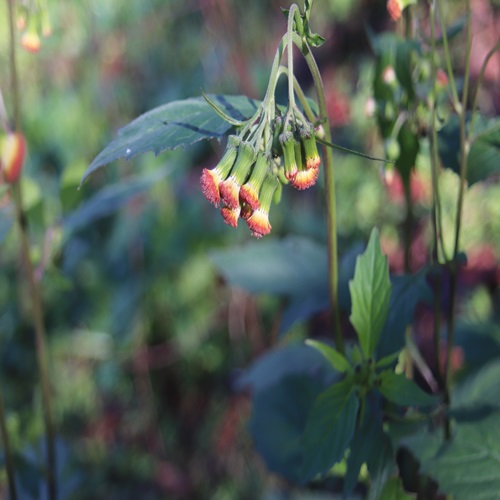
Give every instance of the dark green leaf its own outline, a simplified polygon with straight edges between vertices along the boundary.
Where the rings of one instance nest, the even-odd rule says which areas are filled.
[[[357,260],[354,278],[349,284],[352,303],[352,309],[350,320],[356,330],[362,351],[366,357],[372,356],[383,328],[389,308],[391,285],[389,278],[387,257],[382,254],[379,243],[378,232],[375,228],[371,234],[367,249]]]
[[[349,361],[342,354],[337,351],[332,347],[322,342],[311,339],[306,340],[306,345],[307,345],[319,351],[330,364],[336,370],[343,373],[347,371],[351,368]]]
[[[379,359],[401,350],[405,342],[404,337],[404,333],[408,324],[412,321],[416,305],[421,302],[428,301],[432,298],[432,291],[428,285],[426,279],[428,269],[424,268],[415,275],[401,276],[392,277],[392,290],[389,311],[377,349],[377,358]]]
[[[236,383],[236,390],[243,390],[249,389],[254,392],[262,391],[273,385],[277,385],[284,377],[305,373],[315,373],[323,380],[331,381],[336,374],[333,372],[329,364],[319,352],[302,344],[296,344],[269,351],[261,356],[247,369],[243,373],[238,379]]]
[[[453,392],[452,401],[453,407],[457,408],[469,406],[496,406],[500,408],[500,360],[496,359],[483,367],[475,374],[466,378]]]
[[[170,170],[164,169],[156,171],[152,174],[126,180],[126,181],[101,189],[98,193],[88,200],[83,203],[80,207],[66,216],[63,221],[63,228],[67,231],[75,231],[86,225],[91,223],[100,218],[111,214],[117,211],[126,203],[138,196],[142,194],[170,173]]]
[[[203,139],[220,138],[229,131],[232,126],[219,117],[203,97],[197,97],[184,100],[171,102],[156,108],[140,116],[120,130],[117,137],[94,159],[82,178],[82,182],[92,173],[102,166],[121,158],[129,159],[145,152],[152,151],[157,155],[165,150],[174,149],[180,146],[187,147]],[[241,120],[251,117],[258,108],[259,102],[243,96],[209,95],[210,99],[234,119]]]
[[[474,130],[472,136],[467,165],[467,173],[466,177],[469,185],[482,181],[494,174],[500,172],[500,162],[497,161],[500,154],[500,120],[496,119],[488,119],[479,115],[474,119]],[[451,169],[459,175],[460,167],[460,137],[459,120],[456,115],[452,115],[446,124],[439,133],[438,138],[438,147],[441,160],[444,166]]]
[[[346,379],[343,381],[335,384],[322,393],[317,399],[308,418],[303,438],[304,454],[304,459],[302,467],[302,477],[304,481],[308,481],[317,475],[326,473],[335,463],[341,460],[354,432],[359,401],[355,394],[351,380]]]
[[[402,374],[397,374],[390,370],[386,370],[380,374],[381,383],[378,389],[386,399],[400,406],[428,406],[436,403],[437,398],[425,392],[421,389],[412,381],[408,379]]]
[[[6,237],[9,231],[12,226],[14,219],[14,211],[12,206],[9,204],[0,208],[0,245]]]
[[[400,153],[398,158],[396,161],[396,167],[405,183],[409,183],[410,181],[411,171],[414,169],[416,160],[420,146],[418,135],[413,131],[411,129],[407,122],[405,122],[399,131],[397,139],[400,147]]]
[[[453,434],[451,442],[443,442],[442,430],[438,429],[432,433],[420,433],[405,440],[404,445],[408,447],[420,462],[422,471],[437,480],[441,492],[453,495],[454,500],[467,500],[479,498],[483,500],[497,500],[500,489],[500,441],[498,437],[500,433],[500,411],[479,411],[468,414],[464,413],[457,415],[457,420],[453,428]]]
[[[381,485],[383,485],[387,476],[393,472],[395,465],[390,439],[383,429],[381,416],[374,413],[367,404],[367,408],[362,425],[356,428],[350,447],[349,456],[347,462],[347,469],[344,484],[344,495],[347,497],[352,491],[356,484],[362,464],[366,463],[369,470],[372,481],[370,492],[371,494],[380,491]],[[376,495],[375,498],[381,498]]]
[[[298,237],[291,237],[281,240],[271,240],[250,243],[241,248],[235,248],[213,252],[209,256],[223,277],[232,285],[240,287],[252,293],[267,293],[288,296],[301,295],[319,287],[323,287],[328,267],[325,247],[310,240]]]

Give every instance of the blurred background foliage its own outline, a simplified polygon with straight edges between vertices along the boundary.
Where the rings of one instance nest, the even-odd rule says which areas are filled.
[[[54,30],[37,55],[18,50],[23,128],[30,148],[23,181],[37,274],[42,283],[58,431],[59,478],[62,498],[280,498],[289,487],[266,471],[244,429],[251,413],[247,396],[233,392],[236,374],[266,349],[329,327],[323,314],[309,322],[296,324],[284,339],[278,336],[284,300],[268,295],[252,296],[238,288],[227,287],[208,256],[212,250],[244,244],[251,238],[245,229],[230,230],[202,196],[198,180],[202,168],[215,165],[224,145],[204,142],[187,151],[178,150],[155,157],[151,154],[102,169],[77,190],[83,171],[119,128],[143,112],[168,101],[200,95],[201,91],[263,97],[274,51],[287,26],[280,8],[291,4],[282,0],[130,0],[48,2]],[[311,26],[329,41],[315,52],[325,80],[329,111],[336,143],[372,154],[384,155],[374,119],[365,114],[373,76],[373,57],[366,34],[367,25],[375,32],[394,29],[386,13],[385,1],[331,0],[315,3]],[[6,399],[9,426],[25,498],[38,498],[43,431],[29,302],[20,264],[16,230],[9,231],[0,248],[0,375]],[[393,272],[402,272],[401,225],[404,219],[403,192],[397,178],[390,183],[381,175],[380,164],[337,153],[336,160],[340,246],[342,254],[367,237],[374,224],[381,228],[382,242]],[[500,186],[489,182],[476,184],[466,195],[462,245],[469,256],[468,286],[463,317],[486,323],[498,313],[498,260],[500,253]],[[321,183],[303,194],[286,189],[281,204],[271,210],[272,239],[291,234],[326,242]],[[417,221],[413,257],[414,271],[426,263],[431,237],[428,221],[431,203],[428,157],[419,155],[414,182]],[[0,3],[0,87],[10,112],[6,6]],[[458,177],[450,171],[441,177],[446,223],[451,229]],[[492,115],[498,111],[498,94],[483,94],[482,107]],[[308,90],[311,83],[304,64],[297,59],[299,78]],[[450,2],[450,9],[460,15],[458,2]],[[485,82],[498,84],[498,73]],[[0,479],[5,494],[5,474]]]

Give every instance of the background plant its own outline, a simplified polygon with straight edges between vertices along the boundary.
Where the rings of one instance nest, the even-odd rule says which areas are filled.
[[[393,457],[403,442],[422,461],[421,470],[432,471],[444,492],[456,488],[432,452],[442,441],[442,407],[429,416],[403,410],[417,399],[394,406],[373,387],[380,372],[393,373],[393,365],[370,370],[368,360],[348,352],[349,367],[335,370],[314,350],[300,343],[306,337],[332,338],[328,315],[328,266],[321,186],[299,194],[285,189],[280,206],[271,209],[272,235],[250,245],[245,231],[229,231],[206,209],[197,184],[202,168],[213,168],[222,154],[200,144],[190,153],[175,151],[154,159],[148,155],[90,178],[79,192],[75,189],[90,157],[109,130],[159,103],[200,93],[192,27],[227,21],[227,9],[180,11],[170,5],[137,7],[113,17],[111,2],[108,11],[93,12],[110,51],[99,66],[88,58],[88,87],[79,79],[78,99],[72,98],[77,74],[61,79],[58,95],[40,106],[34,81],[22,95],[30,157],[22,180],[53,196],[27,198],[34,258],[42,272],[47,325],[56,374],[54,386],[61,451],[68,491],[78,483],[82,495],[122,494],[134,490],[158,495],[160,487],[181,496],[186,491],[235,496],[256,488],[274,488],[272,482],[251,483],[254,474],[238,460],[250,454],[238,415],[247,414],[246,401],[218,383],[267,347],[274,347],[236,380],[237,388],[252,387],[251,435],[268,468],[304,486],[302,434],[312,426],[316,396],[358,375],[351,387],[360,391],[345,398],[358,418],[349,420],[353,430],[346,476],[341,463],[315,486],[333,490],[362,489],[367,477],[364,467],[358,485],[356,457],[368,465],[372,496],[400,487],[397,470],[407,490],[429,491],[424,480],[413,484],[410,455],[399,450],[397,468]],[[397,367],[442,395],[435,353],[430,310],[443,308],[439,323],[444,326],[450,310],[448,279],[457,259],[451,252],[455,238],[456,174],[439,171],[439,162],[452,167],[458,127],[453,125],[446,86],[434,92],[436,107],[426,97],[446,64],[430,56],[431,33],[417,47],[411,30],[401,28],[405,38],[370,37],[377,63],[371,73],[372,54],[357,66],[342,64],[343,30],[364,30],[354,20],[332,25],[331,8],[337,19],[362,19],[354,5],[315,3],[310,24],[330,42],[313,51],[323,69],[328,113],[334,124],[346,123],[346,106],[352,106],[350,125],[334,128],[335,141],[352,149],[382,154],[374,145],[373,123],[362,115],[371,81],[381,138],[395,137],[400,150],[394,167],[404,181],[387,174],[381,184],[376,163],[336,154],[337,210],[340,262],[338,279],[341,328],[351,346],[349,279],[353,278],[355,261],[374,225],[380,227],[380,240],[393,274],[405,268],[420,272],[412,276],[392,276],[389,310],[378,341],[373,363],[405,347]],[[497,231],[494,181],[477,182],[496,170],[484,161],[474,161],[475,186],[464,194],[465,206],[461,236],[470,264],[456,272],[459,308],[455,345],[465,346],[462,365],[456,348],[448,350],[462,369],[463,385],[457,387],[450,453],[457,454],[477,440],[476,431],[495,432],[494,398],[498,349],[495,328]],[[232,30],[226,42],[240,83],[217,83],[214,75],[224,75],[208,56],[203,88],[211,91],[264,96],[272,55],[257,61],[250,56],[259,42],[229,43],[247,36],[243,26],[270,22],[273,39],[262,44],[274,50],[286,28],[280,10],[256,2],[245,9],[245,23],[234,18],[227,26],[242,26],[241,33]],[[14,376],[8,372],[15,397],[7,392],[7,421],[21,473],[30,472],[34,486],[44,468],[31,450],[42,432],[31,406],[34,377]],[[32,352],[32,342],[19,351],[23,329],[18,314],[3,316],[4,353]],[[122,38],[128,22],[138,29],[148,26],[144,47],[159,47],[146,65],[141,51]],[[13,277],[16,248],[15,232],[9,232],[1,250]],[[100,102],[115,103],[108,112],[86,113],[95,98],[95,75],[101,75]],[[57,30],[45,43],[68,50],[67,68],[78,67],[71,59],[75,44],[58,38]],[[227,281],[259,295],[257,299],[217,284],[211,261]],[[495,151],[494,126],[476,140],[478,152]],[[430,180],[440,188],[438,215],[434,216],[427,191],[420,189]],[[81,27],[90,13],[72,6],[61,18]],[[387,18],[383,2],[369,14],[374,33]],[[433,266],[421,267],[432,253],[432,218],[440,225]],[[154,138],[157,152],[173,140],[160,125]],[[176,90],[170,61],[177,61],[187,84]],[[297,56],[294,69],[300,83],[307,90],[308,74]],[[306,473],[326,472],[337,457],[327,456]],[[381,104],[392,102],[394,119],[384,126]],[[136,146],[146,140],[137,121],[137,142],[120,152],[140,153]],[[92,37],[81,35],[75,50],[92,51]],[[408,159],[407,142],[419,145],[415,166]],[[288,89],[284,80],[277,90],[278,101],[286,106]],[[144,82],[151,87],[138,99],[126,99]],[[432,304],[431,288],[436,290],[441,276],[442,300]],[[185,47],[187,58],[167,57],[173,48]],[[418,302],[413,339],[405,335]],[[387,84],[381,74],[390,64],[396,77]],[[175,37],[175,43],[155,45],[159,34]],[[369,248],[383,269],[374,234]],[[227,127],[207,105],[208,121]],[[323,58],[335,61],[336,77],[330,75]],[[428,15],[423,6],[411,11],[414,20]],[[84,144],[71,130],[85,130],[90,134]],[[475,268],[474,259],[486,265],[489,254],[492,270]],[[319,411],[327,426],[335,411]],[[208,463],[218,464],[208,477],[201,473]],[[33,367],[27,361],[13,363],[17,370]],[[44,126],[50,108],[55,127]],[[228,247],[212,254],[206,259],[207,248]],[[2,221],[9,226],[9,211],[2,209]],[[429,158],[434,158],[436,176],[431,177]],[[484,199],[482,211],[473,205],[476,199]],[[348,100],[354,82],[358,82],[356,95]],[[437,140],[429,147],[434,122]],[[237,3],[229,9],[229,17],[239,12]],[[438,432],[427,434],[421,429],[435,426]],[[141,71],[120,72],[130,64]],[[452,58],[459,77],[461,60]],[[19,302],[6,292],[15,311]],[[405,196],[414,206],[403,211]],[[435,53],[443,54],[437,34]],[[460,47],[459,35],[448,43]],[[409,74],[415,94],[407,89]],[[366,379],[355,373],[358,363]],[[24,380],[24,394],[15,381]],[[61,112],[73,103],[73,113]],[[116,125],[103,123],[111,115]],[[480,414],[484,402],[491,407]]]

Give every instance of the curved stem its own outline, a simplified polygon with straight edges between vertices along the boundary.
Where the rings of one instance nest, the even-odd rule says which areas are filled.
[[[330,301],[332,310],[334,326],[334,338],[336,347],[339,352],[344,353],[345,349],[340,326],[340,313],[338,305],[338,256],[336,222],[336,200],[334,170],[333,155],[331,148],[324,147],[325,166],[324,171],[327,220],[328,246],[328,257],[329,269],[328,276],[330,295]],[[294,32],[293,41],[300,49],[307,63],[313,79],[318,100],[320,119],[325,125],[325,140],[331,143],[331,136],[323,85],[320,72],[316,62],[312,55],[309,46]]]

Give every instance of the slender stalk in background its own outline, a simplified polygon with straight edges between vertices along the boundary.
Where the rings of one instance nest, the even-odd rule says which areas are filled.
[[[20,182],[16,181],[12,186],[12,192],[15,206],[16,218],[20,236],[22,255],[29,284],[29,288],[32,302],[36,349],[41,384],[43,412],[46,435],[47,459],[47,476],[48,498],[53,500],[57,498],[55,474],[55,436],[53,420],[48,366],[45,328],[43,319],[44,315],[39,284],[35,278],[33,264],[31,260],[27,219],[23,207],[22,194]],[[10,38],[10,64],[14,117],[14,129],[20,132],[20,110],[19,87],[16,60],[16,48],[14,24],[14,0],[7,0]]]
[[[340,313],[338,305],[338,255],[337,240],[336,217],[336,199],[333,154],[331,148],[325,146],[324,151],[325,165],[324,169],[328,243],[328,255],[329,271],[328,276],[330,295],[330,300],[334,323],[334,338],[336,347],[339,352],[344,353],[345,349],[340,324]],[[293,41],[300,48],[312,75],[318,100],[320,120],[323,125],[326,141],[331,142],[331,135],[323,84],[317,63],[312,55],[309,46],[294,32]]]

